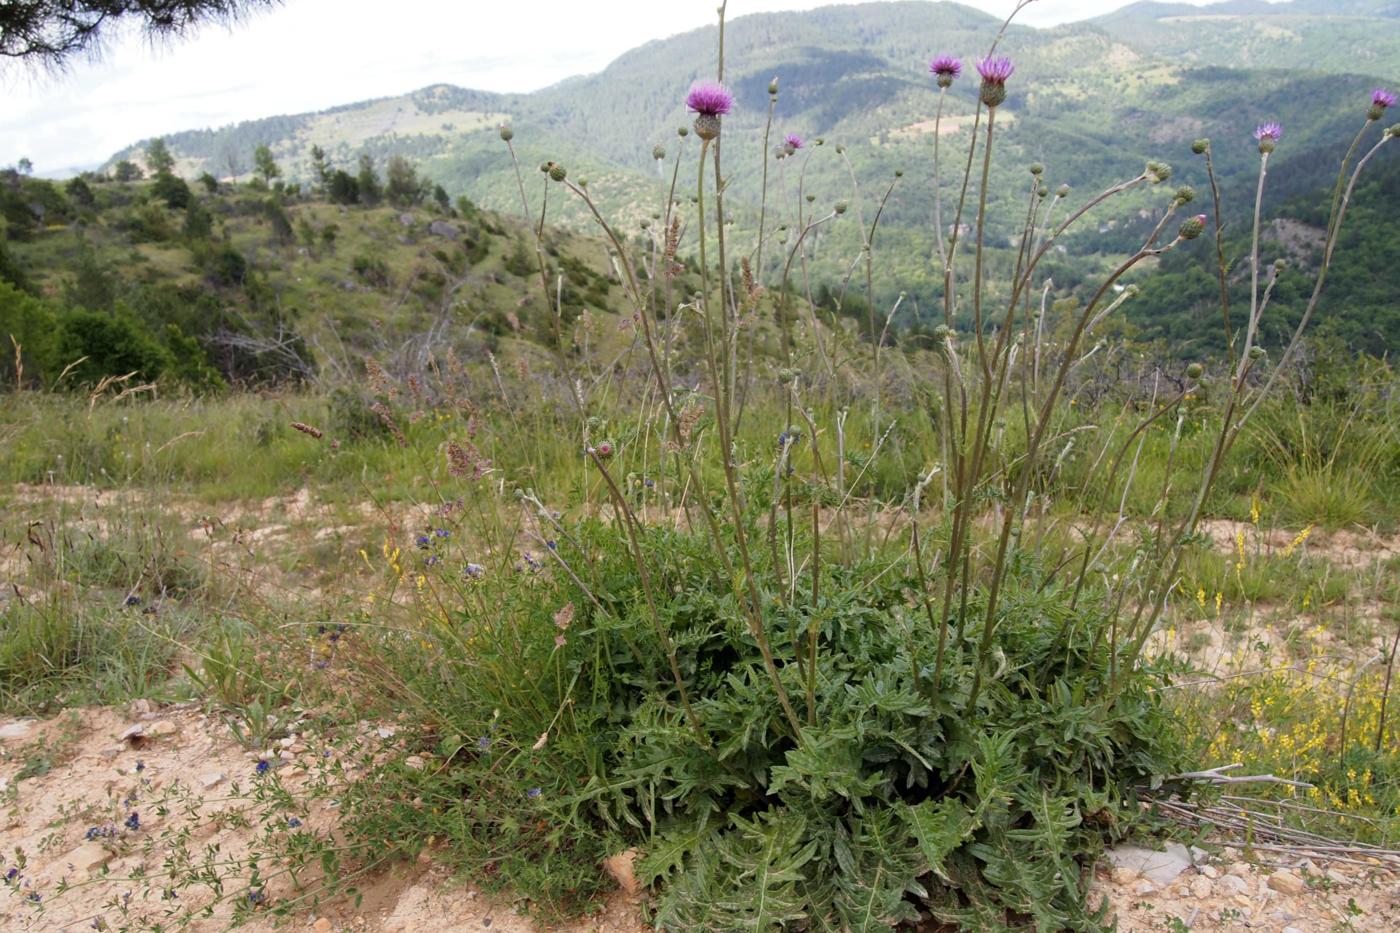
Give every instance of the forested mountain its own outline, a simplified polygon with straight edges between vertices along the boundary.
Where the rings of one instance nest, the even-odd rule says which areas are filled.
[[[1137,174],[1153,158],[1175,166],[1169,183],[1140,188],[1095,210],[1041,267],[1065,295],[1143,238],[1183,183],[1203,195],[1192,209],[1211,210],[1203,161],[1189,152],[1193,140],[1208,136],[1225,198],[1225,219],[1234,250],[1248,221],[1259,159],[1250,132],[1267,119],[1283,123],[1286,137],[1272,159],[1266,213],[1302,230],[1326,204],[1337,162],[1364,118],[1372,87],[1386,83],[1400,40],[1398,0],[1302,0],[1281,4],[1232,0],[1210,7],[1140,2],[1097,20],[1044,30],[1012,25],[999,48],[1017,63],[1006,103],[998,109],[995,156],[987,196],[993,207],[987,238],[993,282],[1015,261],[1009,244],[1036,184],[1071,187],[1073,201]],[[857,259],[877,202],[889,190],[874,240],[876,305],[887,308],[903,293],[900,323],[912,324],[941,303],[941,278],[934,267],[933,178],[934,118],[939,99],[926,65],[935,53],[959,54],[967,68],[947,96],[940,137],[945,206],[954,204],[978,90],[971,64],[992,41],[1001,21],[955,3],[890,2],[738,17],[725,30],[725,79],[738,98],[722,139],[727,201],[742,237],[752,237],[768,174],[767,218],[795,226],[798,209],[825,212],[842,199],[854,208],[811,236],[811,268],[819,299],[837,294]],[[292,190],[319,180],[312,152],[321,151],[323,171],[353,179],[404,161],[485,210],[518,215],[521,195],[499,125],[510,124],[532,203],[544,180],[532,168],[552,159],[582,180],[606,214],[634,237],[660,211],[678,158],[682,214],[695,183],[696,139],[676,135],[690,120],[682,102],[692,81],[714,76],[718,30],[713,26],[642,45],[601,71],[530,94],[495,94],[439,84],[411,94],[166,137],[175,176],[247,181],[259,175],[254,153],[262,146]],[[1394,344],[1395,335],[1375,303],[1394,288],[1395,263],[1377,263],[1395,233],[1393,152],[1373,165],[1376,181],[1361,186],[1352,219],[1356,257],[1372,271],[1347,285],[1366,291],[1337,307],[1339,332],[1370,349]],[[1204,240],[1162,263],[1168,286],[1147,285],[1129,313],[1146,334],[1186,341],[1205,353],[1211,340],[1190,326],[1190,291],[1173,277],[1205,264]],[[546,222],[584,231],[590,222],[576,198],[549,200]],[[112,157],[108,175],[124,161],[144,166],[149,140]],[[779,159],[778,142],[790,132],[808,141],[803,150]],[[782,250],[770,250],[762,276],[773,280]],[[769,85],[776,77],[779,89],[769,127]],[[848,293],[842,310],[857,317],[859,297]],[[1129,277],[1145,285],[1155,271],[1146,265]],[[1046,166],[1038,183],[1026,170],[1036,161]],[[1276,301],[1291,308],[1286,279]],[[1295,255],[1302,276],[1311,257]]]

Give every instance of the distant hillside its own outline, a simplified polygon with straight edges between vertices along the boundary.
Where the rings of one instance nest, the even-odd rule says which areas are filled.
[[[1347,2],[1351,18],[1318,19],[1318,3],[1269,8],[1264,37],[1209,25],[1198,16],[1241,16],[1188,6],[1192,26],[1175,25],[1185,11],[1139,4],[1102,21],[1044,30],[1013,26],[1001,47],[1018,65],[1002,110],[990,197],[995,209],[989,242],[1003,245],[1016,229],[1028,163],[1043,161],[1051,189],[1066,182],[1085,195],[1138,172],[1147,159],[1166,159],[1177,167],[1175,183],[1206,184],[1187,147],[1199,135],[1216,138],[1217,165],[1235,210],[1246,211],[1255,156],[1249,133],[1263,119],[1281,120],[1289,134],[1274,163],[1280,180],[1296,175],[1295,192],[1319,186],[1353,132],[1377,77],[1333,72],[1386,71],[1400,29],[1388,31],[1391,4]],[[725,78],[739,98],[723,139],[731,207],[742,227],[754,228],[765,159],[769,161],[770,202],[784,221],[795,215],[797,175],[818,206],[844,199],[869,205],[903,171],[884,212],[878,237],[883,303],[906,291],[910,307],[938,303],[942,285],[926,259],[933,254],[931,171],[935,94],[926,69],[929,56],[944,51],[963,55],[969,71],[950,94],[944,128],[946,198],[954,198],[953,177],[967,146],[977,87],[971,61],[987,47],[1000,21],[957,3],[891,2],[739,17],[727,28]],[[520,199],[510,160],[494,126],[510,121],[517,151],[527,169],[551,158],[566,165],[572,177],[585,178],[602,208],[630,229],[660,208],[672,158],[686,150],[682,192],[693,186],[695,140],[680,141],[675,128],[689,124],[683,98],[691,81],[714,74],[718,30],[710,27],[646,44],[622,56],[603,71],[527,95],[496,95],[439,85],[409,95],[168,137],[183,172],[241,176],[250,171],[252,147],[267,142],[295,181],[309,179],[309,147],[319,143],[342,168],[365,152],[382,164],[392,154],[406,155],[449,189],[489,208],[514,212]],[[1168,193],[1155,190],[1120,199],[1094,214],[1086,236],[1066,241],[1072,254],[1131,248],[1135,235],[1161,211]],[[861,248],[859,224],[844,222],[824,231],[814,273],[827,281],[841,277]],[[1306,40],[1351,48],[1346,60],[1295,55],[1283,8],[1308,18]],[[1183,45],[1200,25],[1217,45],[1250,53],[1188,56],[1146,39],[1148,28]],[[770,147],[788,131],[826,141],[785,164],[772,161]],[[781,87],[768,154],[762,150],[768,82],[776,75]],[[581,227],[588,222],[581,204],[552,203],[550,221]],[[662,167],[651,158],[656,144],[668,150]],[[1249,64],[1249,69],[1224,69],[1222,63]]]
[[[1262,0],[1232,0],[1200,7],[1181,3],[1138,2],[1090,21],[1116,38],[1143,52],[1186,62],[1241,68],[1287,68],[1334,73],[1363,73],[1393,80],[1400,71],[1396,64],[1400,49],[1400,3],[1395,0],[1294,0],[1284,3],[1269,3]]]

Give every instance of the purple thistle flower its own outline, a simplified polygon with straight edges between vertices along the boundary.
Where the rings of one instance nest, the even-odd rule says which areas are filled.
[[[686,98],[687,107],[697,115],[693,125],[697,136],[707,142],[717,137],[720,131],[720,117],[730,113],[734,102],[733,94],[720,83],[706,81],[693,84]]]
[[[1266,154],[1272,152],[1276,148],[1277,142],[1281,139],[1282,131],[1281,125],[1276,122],[1268,122],[1257,127],[1253,135],[1258,142],[1260,152]]]
[[[730,113],[735,99],[730,91],[718,82],[702,81],[693,84],[686,98],[686,104],[689,110],[700,115],[711,116],[726,115]]]
[[[989,57],[977,62],[977,70],[982,79],[980,94],[982,102],[990,108],[995,108],[1006,100],[1005,82],[1016,70],[1008,57]]]
[[[977,67],[979,74],[984,82],[995,84],[1004,84],[1006,80],[1010,78],[1016,69],[1008,57],[989,57],[978,62]]]
[[[804,146],[804,142],[801,137],[795,134],[787,134],[784,139],[784,148],[790,152],[802,149]]]
[[[1379,120],[1388,108],[1395,105],[1397,101],[1396,95],[1382,88],[1375,88],[1372,93],[1371,102],[1367,114],[1368,120]]]
[[[935,76],[939,87],[947,88],[961,75],[962,65],[959,59],[946,55],[939,55],[930,62],[929,71]]]

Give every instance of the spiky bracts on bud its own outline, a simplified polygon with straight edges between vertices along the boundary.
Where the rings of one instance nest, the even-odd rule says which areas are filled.
[[[1043,174],[1044,170],[1043,164],[1039,162],[1033,162],[1029,167],[1029,172],[1034,176],[1039,176]]]
[[[1207,220],[1207,214],[1198,214],[1184,220],[1179,228],[1178,235],[1181,240],[1192,240],[1200,236],[1204,230]]]
[[[1382,88],[1373,89],[1370,105],[1367,116],[1370,121],[1380,120],[1389,107],[1395,106],[1397,99],[1396,95]]]
[[[551,160],[545,163],[544,167],[551,180],[557,182],[563,182],[567,176],[567,172],[564,166]]]
[[[843,215],[848,209],[848,202],[845,200],[838,200],[834,206],[834,213],[838,215]]]
[[[513,130],[509,124],[501,124],[498,129],[499,136],[502,141],[510,142],[513,138]]]
[[[665,147],[658,144],[653,148],[652,155],[655,160],[659,161],[665,159],[667,154]]]
[[[720,131],[720,117],[731,112],[734,101],[732,93],[719,82],[696,82],[691,88],[686,99],[686,104],[689,110],[697,114],[694,124],[695,133],[703,140],[711,140],[717,137]]]
[[[1188,379],[1197,380],[1204,374],[1204,366],[1198,362],[1189,364],[1184,373]]]
[[[962,65],[959,59],[946,55],[936,56],[930,63],[929,70],[935,77],[938,87],[947,89],[961,75]]]
[[[1268,122],[1257,127],[1253,137],[1257,140],[1260,153],[1267,154],[1274,151],[1282,134],[1282,129],[1280,124],[1276,122]]]
[[[1167,163],[1155,160],[1147,162],[1145,170],[1145,175],[1152,184],[1159,184],[1168,180],[1172,174],[1172,167]]]
[[[1069,195],[1071,188],[1068,184],[1063,184],[1056,190],[1056,198],[1065,198]]]
[[[1194,189],[1190,186],[1180,186],[1176,191],[1174,197],[1174,202],[1179,206],[1187,204],[1194,200],[1196,195]]]
[[[1195,155],[1203,155],[1210,151],[1210,140],[1207,138],[1199,138],[1192,143],[1191,150]]]
[[[1009,58],[997,56],[984,59],[978,62],[977,69],[982,79],[980,94],[982,102],[990,108],[994,108],[1004,102],[1007,95],[1004,83],[1014,74],[1015,68]]]
[[[802,138],[795,134],[787,134],[784,139],[783,146],[784,154],[791,155],[804,147],[804,142]]]

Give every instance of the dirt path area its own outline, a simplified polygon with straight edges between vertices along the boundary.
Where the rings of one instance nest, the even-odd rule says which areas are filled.
[[[250,800],[263,760],[289,791],[314,778],[318,759],[356,754],[324,745],[306,730],[261,753],[244,751],[222,723],[189,705],[155,709],[140,700],[128,708],[72,710],[46,721],[14,720],[0,724],[0,847],[9,890],[0,894],[0,928],[24,931],[141,928],[174,912],[201,908],[214,899],[206,888],[185,885],[171,898],[170,861],[192,852],[196,861],[216,846],[222,861],[245,859],[266,834],[329,828],[336,815],[324,805],[273,817]],[[1164,856],[1121,854],[1100,866],[1094,897],[1108,896],[1124,933],[1182,929],[1206,931],[1267,930],[1282,933],[1329,933],[1336,930],[1392,931],[1400,928],[1400,878],[1372,869],[1303,863],[1284,867],[1251,864],[1230,848],[1211,858],[1197,851],[1196,866],[1180,846]],[[386,933],[462,933],[485,930],[521,933],[542,929],[512,906],[489,898],[426,861],[384,872],[362,886],[362,902],[335,901],[279,922],[255,909],[246,930],[382,931]],[[286,877],[276,877],[246,891],[247,875],[229,871],[226,884],[234,894],[188,927],[204,932],[228,929],[237,900],[251,896],[267,906],[298,896]],[[559,928],[567,933],[639,933],[646,929],[639,910],[619,893],[603,914]],[[15,863],[17,849],[26,853],[23,867]]]

